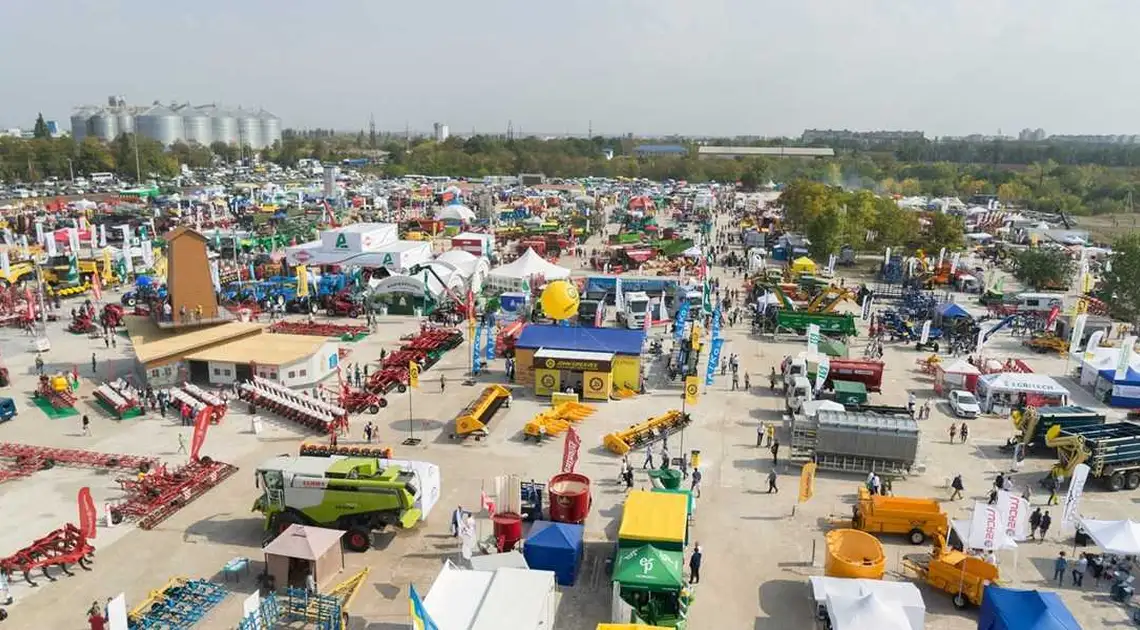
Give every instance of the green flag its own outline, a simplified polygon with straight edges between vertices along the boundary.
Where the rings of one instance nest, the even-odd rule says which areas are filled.
[[[711,314],[713,311],[711,287],[708,279],[706,278],[703,283],[702,300],[703,300],[702,307],[706,314]]]
[[[77,255],[73,254],[69,256],[68,261],[67,282],[77,282],[79,278],[78,259]]]

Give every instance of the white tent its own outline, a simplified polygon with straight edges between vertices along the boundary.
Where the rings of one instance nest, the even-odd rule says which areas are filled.
[[[989,412],[993,411],[995,406],[1000,406],[997,399],[1000,394],[1007,395],[1011,401],[1016,399],[1017,395],[1021,393],[1044,396],[1059,401],[1055,404],[1064,405],[1068,403],[1069,391],[1050,376],[1043,374],[1031,373],[1003,372],[999,373],[982,375],[978,380],[977,396],[983,401],[982,406],[985,411]]]
[[[479,293],[484,282],[490,272],[490,265],[485,257],[474,255],[466,251],[458,249],[451,249],[439,255],[431,264],[435,266],[443,266],[450,267],[463,276],[468,285],[474,292]]]
[[[1130,520],[1109,521],[1081,518],[1081,525],[1092,540],[1105,552],[1120,555],[1135,555],[1140,554],[1140,524]]]
[[[448,560],[444,565],[423,600],[424,607],[434,623],[439,630],[468,630],[478,614],[483,595],[488,589],[494,577],[494,573],[479,571],[471,571],[459,569]]]
[[[888,603],[873,593],[860,596],[828,596],[828,612],[833,630],[915,630],[899,605]]]
[[[489,284],[494,288],[505,290],[517,290],[521,288],[524,280],[530,280],[537,276],[541,276],[547,280],[564,279],[570,277],[570,270],[554,264],[544,259],[532,249],[528,248],[526,252],[515,261],[492,270],[489,277]]]
[[[899,626],[900,630],[920,630],[925,627],[925,606],[920,590],[911,582],[894,582],[878,580],[837,578],[832,577],[814,576],[809,578],[813,598],[818,612],[832,616],[833,629],[865,627],[860,625],[836,625],[835,612],[832,605],[837,603],[841,614],[848,614],[848,621],[851,601],[873,595],[879,603],[884,604],[889,608],[902,611],[906,625]],[[892,626],[888,622],[869,626],[873,630],[893,630],[898,625]]]
[[[506,628],[522,630],[548,630],[553,627],[557,604],[553,572],[513,568],[498,568],[492,572],[464,570],[446,562],[424,599],[424,607],[438,630],[486,630]]]
[[[476,214],[468,207],[460,204],[452,204],[438,209],[435,213],[435,218],[441,220],[452,220],[466,222],[472,221],[476,218]]]

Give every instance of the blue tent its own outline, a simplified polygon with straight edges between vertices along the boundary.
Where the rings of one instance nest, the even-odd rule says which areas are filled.
[[[547,521],[537,521],[532,527],[523,547],[523,555],[530,569],[554,571],[558,585],[572,586],[576,579],[576,574],[582,557],[584,530],[582,525],[551,522]]]
[[[1019,590],[1002,588],[990,585],[985,587],[977,628],[981,630],[1081,630],[1081,626],[1076,620],[1055,592]]]
[[[1140,399],[1135,393],[1140,387],[1140,372],[1129,366],[1125,377],[1119,380],[1115,379],[1115,368],[1104,369],[1098,371],[1098,377],[1112,384],[1112,392],[1107,404],[1117,407],[1129,407],[1133,408],[1140,407]]]
[[[944,305],[938,309],[939,314],[944,318],[967,318],[971,316],[963,307],[955,303],[951,302]]]

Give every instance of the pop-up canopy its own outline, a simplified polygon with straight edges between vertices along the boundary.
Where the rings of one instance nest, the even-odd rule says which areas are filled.
[[[1088,519],[1081,518],[1081,525],[1092,540],[1105,552],[1120,555],[1135,555],[1140,554],[1140,524],[1130,520],[1121,520],[1115,521]]]

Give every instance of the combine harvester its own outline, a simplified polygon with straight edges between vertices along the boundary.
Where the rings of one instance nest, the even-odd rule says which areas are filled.
[[[136,417],[143,414],[143,409],[135,390],[122,378],[111,382],[100,385],[94,391],[95,398],[110,412],[120,420]]]
[[[200,405],[206,405],[209,409],[210,424],[219,424],[228,411],[228,405],[226,401],[215,395],[191,383],[184,383],[179,387],[171,387],[169,392],[172,399],[193,409],[198,409]]]
[[[647,446],[678,432],[691,423],[691,416],[678,410],[670,410],[661,415],[652,418],[623,430],[606,435],[603,440],[604,445],[612,452],[619,455],[624,455],[635,449]]]
[[[523,439],[532,438],[539,442],[546,437],[560,434],[568,430],[572,424],[582,421],[595,413],[596,409],[591,405],[575,402],[565,402],[559,404],[547,411],[541,412],[523,426]]]
[[[464,438],[474,436],[477,441],[488,435],[487,427],[495,413],[502,407],[510,407],[512,399],[511,390],[500,385],[488,385],[476,399],[466,406],[462,412],[455,418],[455,431],[449,436],[453,439],[460,437]]]
[[[268,380],[255,376],[252,380],[242,383],[240,390],[241,398],[252,404],[269,410],[285,418],[321,433],[328,434],[348,428],[348,415],[345,409],[321,401],[306,394],[300,393]]]

